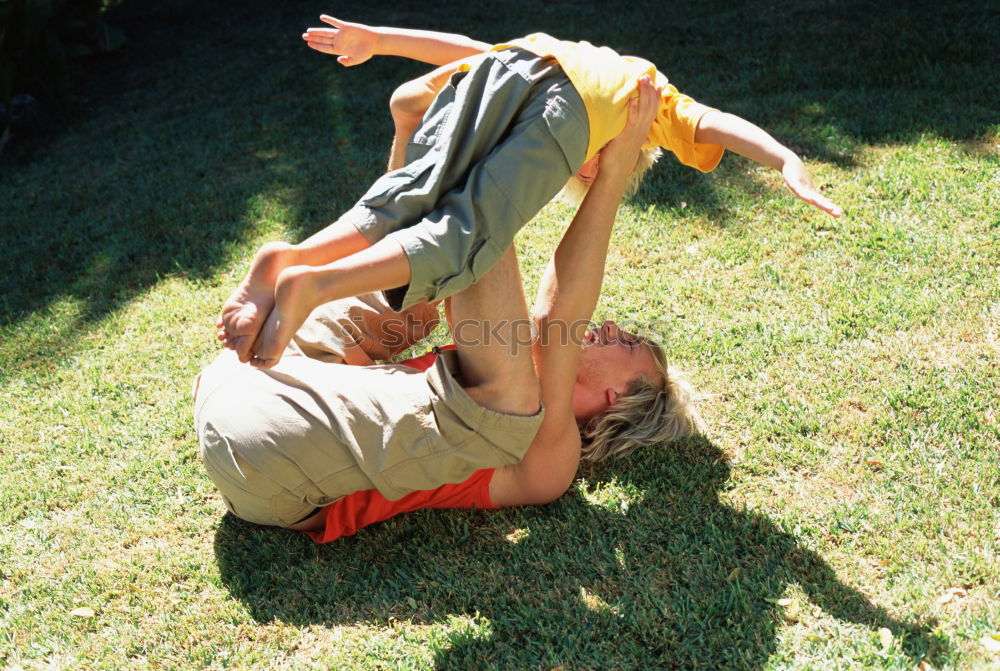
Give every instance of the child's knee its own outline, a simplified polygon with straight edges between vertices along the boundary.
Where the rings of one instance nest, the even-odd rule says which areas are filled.
[[[430,102],[428,99],[426,87],[421,84],[419,80],[412,80],[405,83],[396,88],[390,99],[390,111],[393,119],[397,122],[409,122],[415,119],[421,119]]]

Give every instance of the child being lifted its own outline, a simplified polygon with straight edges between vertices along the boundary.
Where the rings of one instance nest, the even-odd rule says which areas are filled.
[[[635,97],[639,78],[650,75],[661,92],[660,108],[647,139],[648,146],[668,148],[683,164],[708,172],[716,167],[726,148],[780,171],[788,187],[798,197],[837,218],[842,210],[816,190],[800,157],[757,126],[741,118],[705,106],[678,92],[650,62],[585,42],[565,42],[540,33],[493,46],[454,34],[361,25],[321,16],[332,28],[311,28],[302,36],[313,50],[336,55],[343,66],[357,65],[376,55],[396,55],[439,65],[438,69],[397,89],[390,104],[396,129],[388,173],[378,180],[354,207],[329,226],[300,244],[268,243],[257,253],[247,277],[225,304],[218,324],[219,338],[243,360],[263,369],[273,366],[300,325],[315,307],[327,301],[382,290],[395,310],[445,298],[472,284],[497,262],[516,234],[572,177],[589,184],[599,171],[600,150],[625,127],[629,99]],[[651,160],[639,161],[637,173],[649,167]]]

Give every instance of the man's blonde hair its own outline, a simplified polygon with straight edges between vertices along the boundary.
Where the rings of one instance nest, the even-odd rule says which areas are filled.
[[[642,147],[635,166],[629,178],[624,195],[631,196],[637,191],[646,173],[659,159],[662,154],[661,147]],[[589,190],[590,185],[580,179],[573,174],[555,198],[559,201],[571,206],[579,207]]]
[[[631,381],[624,395],[605,411],[591,419],[580,431],[583,443],[581,458],[586,461],[599,462],[610,456],[626,456],[639,447],[671,442],[691,435],[702,429],[704,425],[695,405],[697,398],[690,384],[676,368],[669,366],[663,349],[650,339],[641,338],[651,351],[662,379],[662,385],[643,376]]]

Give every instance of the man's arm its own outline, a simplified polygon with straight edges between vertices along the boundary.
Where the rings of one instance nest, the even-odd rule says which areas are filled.
[[[629,101],[629,116],[624,130],[602,150],[600,170],[576,216],[564,235],[542,277],[533,312],[542,334],[558,328],[569,337],[541,339],[537,349],[543,365],[552,369],[550,379],[558,381],[552,392],[559,396],[551,400],[565,401],[572,392],[581,345],[600,294],[610,237],[619,204],[651,123],[656,114],[660,93],[647,76],[639,81],[639,96]]]
[[[800,158],[793,152],[756,125],[738,116],[713,110],[705,114],[699,122],[695,135],[695,142],[720,145],[729,150],[780,171],[788,187],[796,196],[835,217],[842,217],[843,211],[815,188],[808,172]]]
[[[581,346],[600,293],[611,233],[620,201],[657,109],[660,93],[647,77],[639,85],[639,97],[630,102],[628,122],[623,132],[606,146],[602,154],[601,169],[576,215],[563,237],[543,276],[533,312],[539,331],[533,353],[546,415],[540,430],[522,461],[495,474],[490,493],[496,505],[525,505],[546,503],[562,495],[575,476],[580,456],[580,440],[572,403]]]
[[[321,52],[338,56],[338,62],[345,66],[353,66],[364,62],[376,55],[387,55],[404,57],[436,65],[451,63],[489,50],[491,45],[458,34],[388,27],[377,27],[343,21],[327,15],[321,15],[321,20],[333,28],[309,28],[302,36],[310,48]]]

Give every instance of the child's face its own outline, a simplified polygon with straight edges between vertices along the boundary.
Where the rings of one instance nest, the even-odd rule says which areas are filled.
[[[582,165],[576,174],[576,177],[588,185],[593,183],[599,173],[600,151]]]

